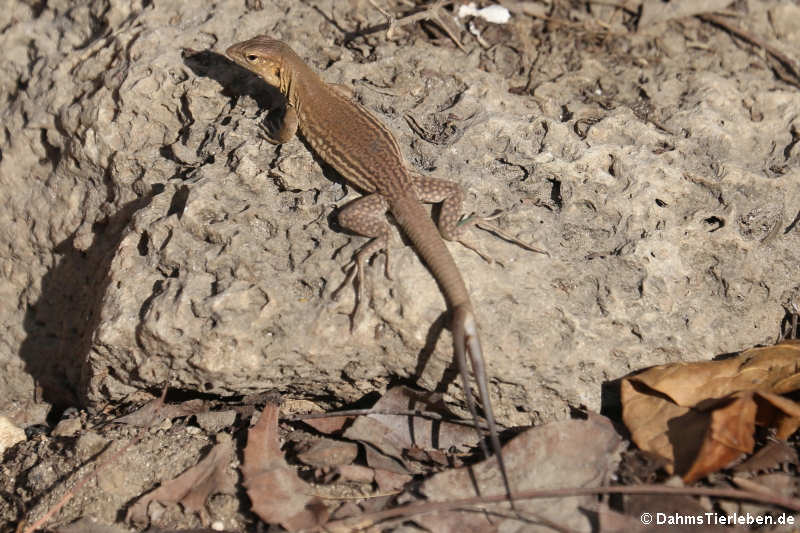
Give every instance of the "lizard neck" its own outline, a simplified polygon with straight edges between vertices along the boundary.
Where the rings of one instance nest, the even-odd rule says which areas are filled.
[[[308,67],[299,57],[293,55],[291,56],[284,56],[279,89],[286,99],[289,106],[294,107],[299,112],[303,103],[309,101],[309,93],[313,92],[314,87],[324,84],[315,72]]]

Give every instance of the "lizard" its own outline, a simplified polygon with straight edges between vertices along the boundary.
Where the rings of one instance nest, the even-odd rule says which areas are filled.
[[[357,306],[363,299],[362,278],[365,261],[382,250],[386,255],[386,274],[389,278],[388,240],[391,228],[385,216],[387,210],[391,213],[437,281],[451,311],[451,325],[456,363],[462,380],[466,402],[474,422],[483,454],[488,458],[489,451],[483,439],[476,407],[469,383],[467,356],[471,365],[489,433],[489,440],[500,471],[508,501],[513,508],[513,496],[503,457],[489,393],[484,359],[473,309],[465,282],[443,239],[460,242],[471,249],[478,251],[463,235],[464,221],[459,218],[464,193],[460,185],[451,181],[423,175],[409,170],[394,137],[388,128],[337,86],[326,83],[286,43],[262,35],[230,46],[225,53],[232,61],[263,79],[266,83],[280,90],[286,100],[283,119],[274,130],[266,132],[266,140],[274,144],[282,144],[292,139],[299,130],[314,152],[348,182],[367,194],[347,204],[339,213],[338,220],[342,227],[372,239],[354,255],[353,264],[345,284],[357,275]],[[438,229],[420,202],[442,203]],[[542,252],[512,238],[515,242],[533,251]],[[508,238],[492,226],[491,230]]]

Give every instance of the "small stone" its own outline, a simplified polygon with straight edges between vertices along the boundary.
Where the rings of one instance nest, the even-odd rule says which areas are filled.
[[[236,412],[232,410],[228,410],[224,411],[209,411],[196,414],[195,417],[198,425],[208,433],[217,433],[225,428],[230,426],[235,422]]]
[[[170,429],[172,427],[173,423],[171,419],[167,418],[164,418],[156,429],[155,427],[155,431],[166,431]]]
[[[7,417],[0,415],[0,456],[7,449],[19,442],[26,440],[26,436],[25,431],[17,426]]]
[[[74,437],[82,428],[82,423],[80,418],[77,417],[73,418],[69,418],[61,420],[52,431],[51,435],[55,437]]]
[[[76,455],[83,460],[85,460],[99,453],[107,443],[107,439],[92,431],[86,431],[78,438],[75,447]]]

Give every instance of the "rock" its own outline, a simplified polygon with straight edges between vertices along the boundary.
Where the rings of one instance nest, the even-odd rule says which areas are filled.
[[[12,305],[0,309],[0,322],[8,325],[0,351],[4,398],[31,396],[34,379],[50,403],[95,406],[159,388],[167,380],[185,390],[236,396],[267,390],[334,403],[354,401],[396,379],[412,379],[425,389],[447,388],[447,401],[464,405],[459,383],[447,387],[453,347],[441,319],[446,307],[438,287],[412,249],[395,235],[390,256],[395,280],[383,279],[384,256],[376,257],[364,280],[367,297],[362,324],[349,333],[355,293],[345,286],[340,302],[331,297],[346,277],[342,269],[364,240],[339,231],[334,208],[358,196],[324,171],[302,142],[293,140],[278,148],[260,139],[257,114],[269,104],[263,83],[236,70],[220,53],[227,45],[262,32],[264,23],[233,8],[215,10],[213,20],[199,22],[194,5],[176,2],[142,10],[112,2],[100,15],[56,2],[39,12],[17,7],[3,37],[0,84],[9,98],[0,139],[0,186],[16,198],[0,214],[0,246],[15,253],[0,258],[0,292]],[[328,81],[356,85],[359,101],[394,132],[411,168],[459,181],[467,191],[465,212],[509,211],[496,222],[509,233],[550,251],[550,257],[533,254],[481,232],[474,239],[498,261],[490,265],[459,245],[449,245],[471,291],[486,356],[497,418],[505,425],[524,425],[567,416],[570,406],[601,407],[602,385],[640,367],[679,360],[699,360],[775,340],[785,304],[797,298],[796,268],[800,254],[800,229],[796,223],[800,158],[792,132],[800,95],[766,69],[749,68],[757,58],[747,49],[732,47],[727,33],[709,30],[708,50],[726,49],[724,54],[697,53],[684,36],[671,31],[664,55],[651,35],[627,35],[623,49],[603,55],[552,45],[530,74],[508,54],[528,46],[510,21],[499,34],[507,37],[505,53],[485,53],[476,45],[468,55],[418,40],[407,46],[376,38],[362,44],[365,55],[334,45],[334,37],[301,20],[317,16],[309,6],[277,1],[265,12],[294,11],[279,34]],[[90,33],[96,16],[121,27],[101,38]],[[135,23],[158,31],[126,31]],[[188,27],[162,22],[185,19]]]
[[[8,418],[6,416],[0,415],[0,457],[5,451],[5,450],[13,446],[17,443],[26,440],[26,436],[25,431],[17,426]]]
[[[230,410],[224,411],[209,411],[195,414],[196,421],[200,427],[209,433],[217,433],[230,426],[235,422],[236,416],[236,411]]]
[[[55,437],[74,437],[82,428],[82,422],[80,418],[77,417],[73,418],[69,418],[61,420],[52,431],[52,435]]]

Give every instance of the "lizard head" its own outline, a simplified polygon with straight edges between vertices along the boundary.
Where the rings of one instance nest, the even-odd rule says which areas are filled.
[[[284,58],[295,54],[285,43],[263,36],[259,36],[233,45],[226,50],[226,55],[236,63],[261,77],[269,84],[282,89],[281,78],[284,68]]]

